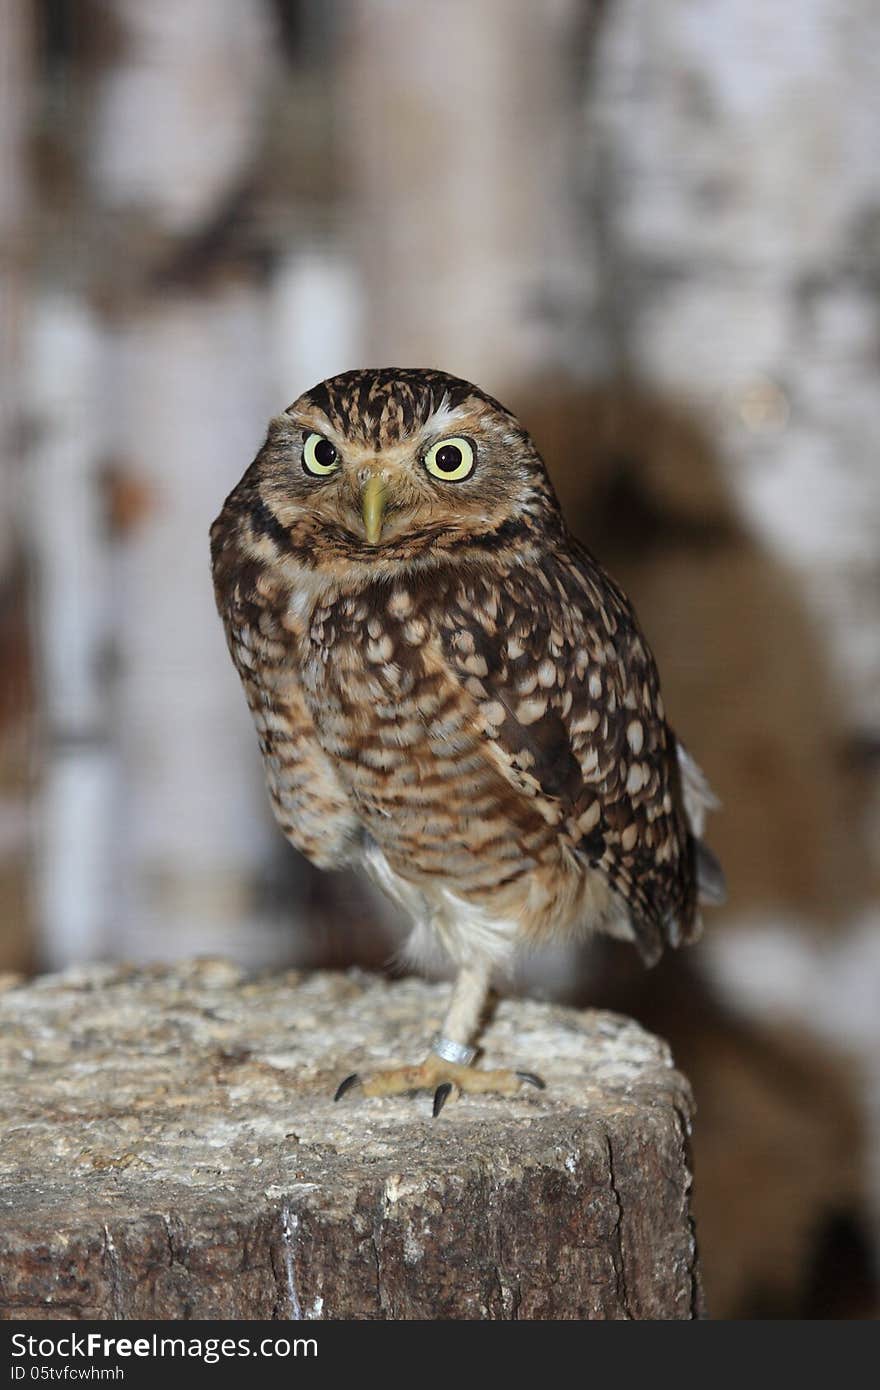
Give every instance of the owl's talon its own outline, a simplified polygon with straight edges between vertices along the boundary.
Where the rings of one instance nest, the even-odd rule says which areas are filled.
[[[451,1096],[457,1097],[461,1094],[515,1096],[528,1084],[542,1090],[546,1088],[542,1077],[530,1072],[509,1070],[485,1070],[471,1066],[447,1062],[432,1052],[422,1064],[365,1074],[354,1073],[346,1078],[337,1089],[334,1099],[339,1100],[352,1086],[359,1085],[365,1097],[376,1098],[415,1093],[425,1090],[433,1092],[433,1117],[437,1117]]]
[[[540,1090],[546,1089],[546,1083],[539,1075],[524,1071],[517,1071],[516,1074],[522,1081],[535,1087]]]
[[[434,1096],[432,1114],[433,1118],[437,1118],[453,1089],[452,1083],[443,1083],[437,1087]]]
[[[346,1077],[338,1086],[334,1096],[334,1102],[338,1102],[346,1093],[350,1089],[359,1084],[361,1079],[358,1073],[353,1073]]]

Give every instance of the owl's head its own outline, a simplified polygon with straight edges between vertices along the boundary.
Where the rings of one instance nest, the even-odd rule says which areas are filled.
[[[556,499],[539,455],[524,429],[507,409],[471,383],[434,370],[381,369],[346,372],[310,389],[271,423],[267,441],[233,498],[256,511],[250,525],[312,567],[355,562],[372,566],[516,545],[561,525]]]

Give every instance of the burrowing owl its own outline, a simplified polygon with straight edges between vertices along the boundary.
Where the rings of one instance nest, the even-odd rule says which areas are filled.
[[[362,1078],[368,1095],[433,1088],[435,1115],[452,1089],[511,1093],[533,1074],[473,1069],[475,1038],[493,971],[508,964],[519,948],[600,930],[634,941],[647,963],[700,932],[698,902],[720,896],[720,870],[698,838],[713,796],[666,722],[655,665],[628,599],[567,530],[542,460],[524,429],[500,403],[464,380],[429,369],[350,371],[316,386],[271,422],[267,440],[211,528],[217,605],[259,735],[274,812],[287,838],[321,868],[360,864],[413,918],[413,957],[439,943],[458,972],[442,1033],[424,1063]]]

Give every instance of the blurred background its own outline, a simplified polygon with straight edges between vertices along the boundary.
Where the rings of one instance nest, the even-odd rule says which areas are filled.
[[[670,717],[723,799],[708,836],[725,864],[731,894],[698,947],[646,974],[625,946],[599,945],[530,962],[514,986],[553,998],[626,1010],[668,1039],[697,1096],[695,1208],[710,1312],[714,1317],[876,1317],[880,1242],[880,8],[862,0],[467,0],[3,0],[0,64],[0,970],[13,975],[95,959],[227,954],[255,968],[288,964],[387,967],[399,933],[389,907],[360,882],[315,873],[278,835],[268,811],[255,737],[212,603],[207,527],[262,441],[268,417],[324,376],[360,365],[435,365],[474,380],[519,412],[548,461],[570,523],[632,595],[658,658]]]

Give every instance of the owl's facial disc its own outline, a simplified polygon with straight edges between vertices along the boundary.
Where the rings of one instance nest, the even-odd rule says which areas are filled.
[[[400,538],[416,517],[436,521],[451,505],[453,492],[474,475],[477,465],[477,442],[470,436],[417,431],[377,448],[376,442],[341,437],[328,422],[302,416],[299,455],[300,470],[308,489],[302,498],[317,523],[341,524],[345,529],[363,537],[371,548]]]
[[[463,559],[470,543],[484,547],[491,535],[507,546],[539,523],[543,533],[559,522],[555,500],[539,457],[521,427],[505,408],[468,383],[433,370],[381,369],[342,374],[314,387],[273,421],[267,441],[254,466],[262,501],[290,539],[290,548],[312,568],[350,561],[387,566],[455,554]]]

